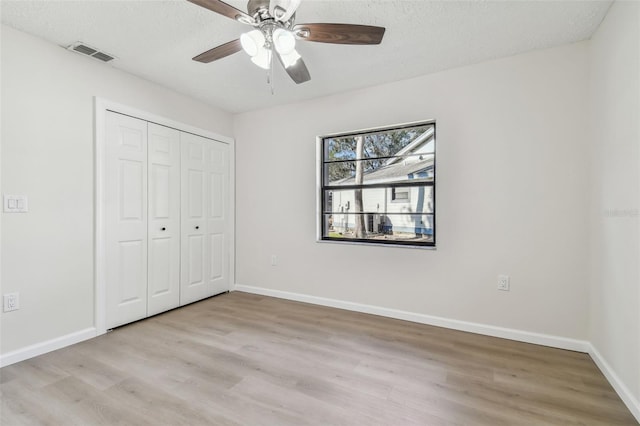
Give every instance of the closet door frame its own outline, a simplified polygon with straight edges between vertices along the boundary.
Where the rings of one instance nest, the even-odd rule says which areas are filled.
[[[107,332],[106,319],[107,295],[106,263],[105,212],[106,204],[105,199],[106,115],[108,111],[130,116],[139,119],[224,143],[229,145],[229,198],[227,208],[227,213],[229,220],[229,290],[234,286],[235,279],[235,146],[233,138],[214,133],[167,118],[99,97],[94,97],[95,124],[94,129],[94,139],[95,143],[94,156],[95,167],[94,184],[94,283],[95,300],[94,311],[95,315],[94,319],[96,335],[101,335]]]

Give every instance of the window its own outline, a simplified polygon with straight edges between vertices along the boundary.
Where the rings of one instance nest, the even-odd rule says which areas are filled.
[[[390,190],[392,190],[392,201],[404,202],[408,202],[409,200],[409,188],[398,188],[394,187]]]
[[[328,136],[318,137],[319,151],[319,239],[323,241],[351,242],[411,246],[435,246],[435,123],[431,121]]]

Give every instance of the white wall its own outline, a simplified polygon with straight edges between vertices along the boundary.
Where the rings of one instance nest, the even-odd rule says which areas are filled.
[[[587,338],[588,286],[588,155],[587,132],[588,42],[526,54],[315,100],[236,115],[233,120],[237,154],[237,284],[291,292],[575,339]],[[427,119],[437,119],[437,247],[436,251],[316,243],[315,139],[318,135]],[[511,292],[496,291],[498,273],[511,275]],[[278,255],[278,266],[270,266],[271,254]]]
[[[2,214],[2,238],[1,293],[19,291],[21,310],[1,314],[1,354],[92,327],[94,323],[93,206],[94,166],[93,97],[98,96],[223,135],[232,134],[232,122],[229,114],[174,92],[10,28],[2,26],[1,52],[2,148],[1,178],[2,194],[28,194],[30,211],[26,214]]]
[[[592,145],[591,178],[591,194],[592,198],[590,234],[592,238],[591,263],[591,311],[589,339],[619,379],[635,398],[636,416],[640,411],[640,308],[640,89],[640,2],[615,2],[591,42],[590,80]]]

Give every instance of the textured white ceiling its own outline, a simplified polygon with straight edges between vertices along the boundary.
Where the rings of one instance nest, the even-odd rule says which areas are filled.
[[[407,78],[524,52],[589,39],[607,12],[612,1],[515,1],[479,1],[378,0],[366,1],[303,0],[296,17],[297,23],[330,22],[375,25],[388,28],[382,44],[377,46],[351,46],[301,42],[297,45],[311,73],[312,81],[301,85],[294,84],[280,67],[275,69],[275,95],[266,83],[266,72],[252,64],[247,55],[242,52],[207,65],[191,61],[192,56],[233,39],[251,28],[183,0],[68,1],[46,0],[2,0],[0,11],[3,23],[62,46],[81,41],[117,57],[111,64],[106,64],[137,75],[231,112],[246,111]],[[246,1],[228,0],[235,7],[246,11]]]

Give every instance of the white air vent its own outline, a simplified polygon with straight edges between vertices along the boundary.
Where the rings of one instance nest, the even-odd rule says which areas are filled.
[[[67,47],[67,49],[72,51],[86,55],[104,62],[109,62],[116,58],[115,57],[99,50],[89,46],[82,42],[75,42]]]

